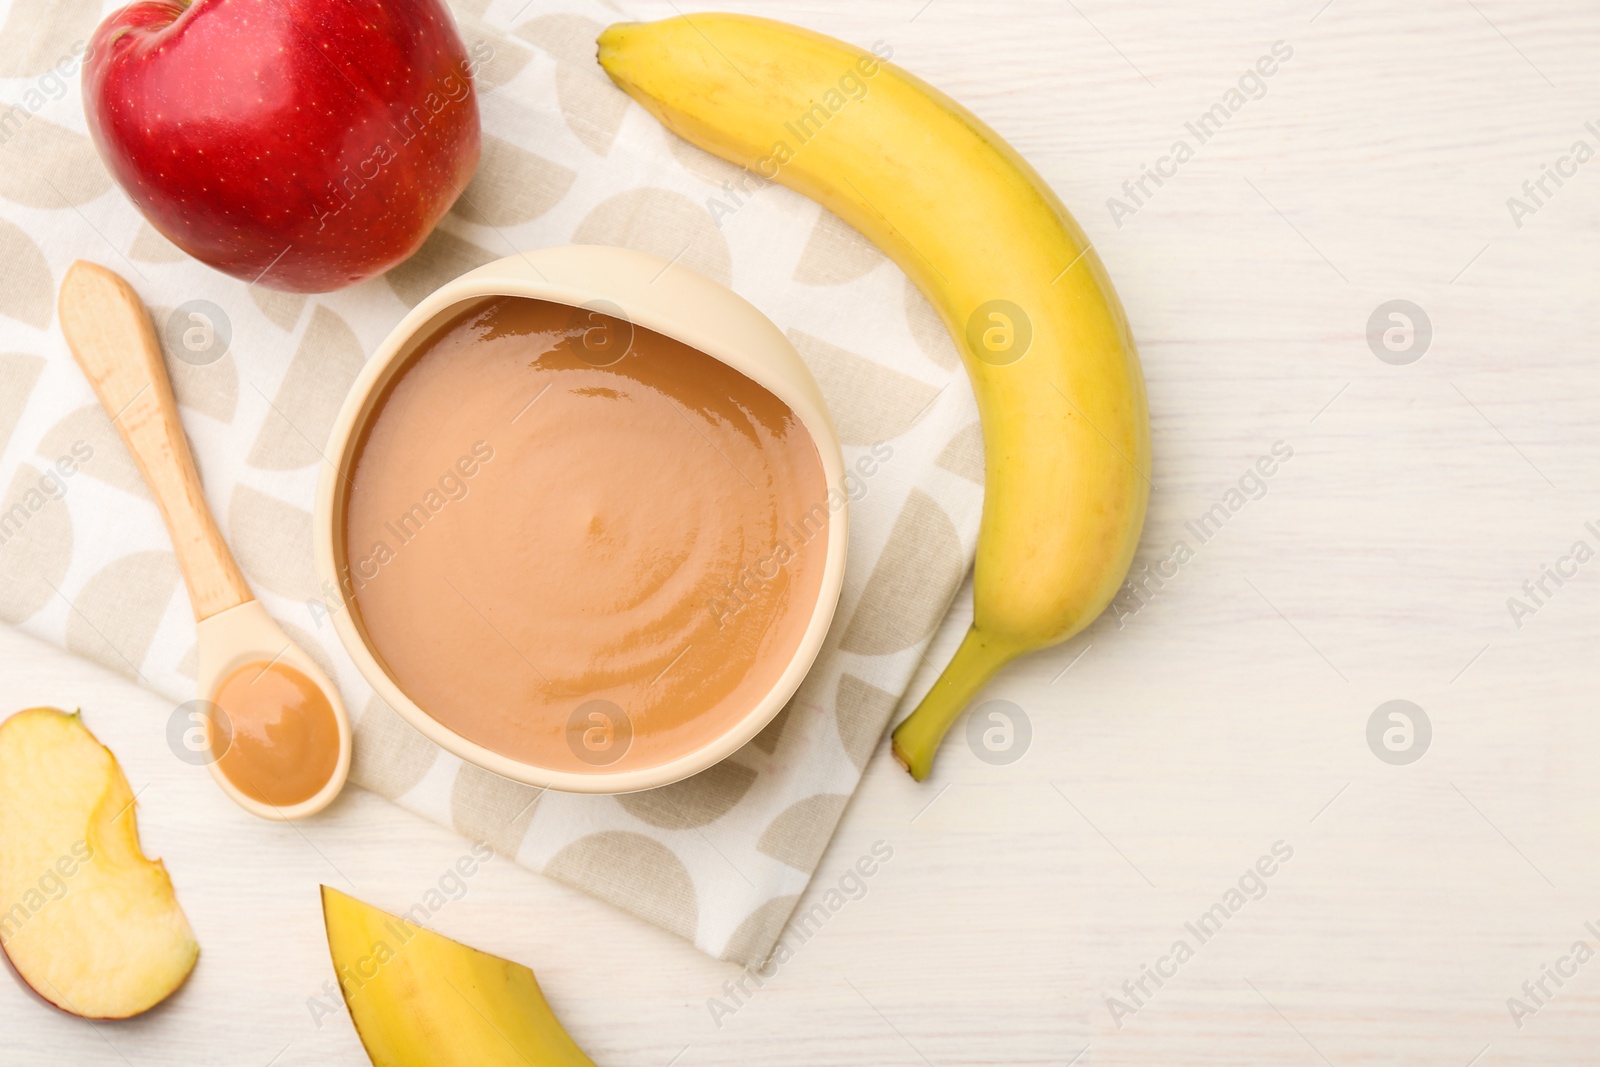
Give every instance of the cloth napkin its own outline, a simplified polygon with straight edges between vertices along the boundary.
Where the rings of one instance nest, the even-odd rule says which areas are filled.
[[[972,556],[982,496],[982,458],[975,406],[950,339],[927,302],[873,246],[827,211],[678,141],[608,82],[594,60],[594,36],[619,14],[602,4],[466,0],[454,9],[466,45],[490,50],[477,80],[484,131],[482,165],[464,197],[414,257],[382,277],[337,293],[306,297],[250,286],[192,261],[149,227],[110,179],[85,132],[79,77],[84,44],[103,12],[96,0],[0,0],[0,232],[0,618],[134,679],[182,704],[195,698],[195,628],[166,532],[131,460],[66,348],[53,308],[57,284],[73,259],[92,259],[124,274],[151,308],[210,504],[252,587],[271,613],[336,679],[355,720],[354,782],[527,865],[681,935],[709,954],[757,966],[773,951]],[[821,384],[855,475],[844,598],[821,655],[794,699],[755,741],[714,768],[671,787],[615,798],[541,792],[464,764],[432,745],[373,695],[338,642],[314,574],[310,512],[329,427],[363,361],[411,305],[456,274],[519,250],[568,243],[620,244],[656,254],[732,287],[783,328]]]

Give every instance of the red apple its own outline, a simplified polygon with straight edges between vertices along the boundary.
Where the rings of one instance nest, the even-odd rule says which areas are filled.
[[[84,99],[90,133],[114,177],[154,227],[189,254],[228,274],[274,288],[306,292],[327,291],[362,281],[398,264],[418,248],[473,175],[480,153],[480,128],[470,60],[445,6],[435,0],[143,0],[110,15],[94,33],[84,71]]]

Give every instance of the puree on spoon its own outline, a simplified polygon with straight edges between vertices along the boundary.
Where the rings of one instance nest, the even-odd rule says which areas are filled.
[[[389,386],[358,444],[344,514],[345,581],[370,648],[399,688],[432,718],[469,740],[507,757],[558,771],[612,771],[656,766],[696,750],[743,718],[777,681],[800,645],[820,592],[828,541],[829,508],[824,470],[814,441],[788,405],[742,373],[680,342],[606,315],[544,301],[504,296],[474,305],[434,331]]]
[[[303,673],[283,662],[254,662],[236,669],[220,685],[213,702],[223,715],[208,718],[208,743],[224,775],[241,791],[254,800],[280,808],[302,803],[317,794],[335,774],[340,748],[338,720],[322,688]]]

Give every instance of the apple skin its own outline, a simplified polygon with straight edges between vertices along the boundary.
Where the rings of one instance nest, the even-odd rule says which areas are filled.
[[[114,177],[153,226],[190,255],[225,273],[272,288],[301,292],[328,291],[365,280],[399,263],[416,250],[472,177],[480,155],[480,122],[471,73],[487,56],[469,58],[448,11],[438,0],[142,0],[116,11],[101,23],[92,38],[82,80],[89,133]]]

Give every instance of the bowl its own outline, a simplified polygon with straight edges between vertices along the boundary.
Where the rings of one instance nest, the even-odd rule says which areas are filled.
[[[370,357],[354,384],[333,426],[317,491],[313,535],[318,577],[330,597],[328,608],[341,642],[377,695],[428,739],[465,761],[503,777],[530,785],[577,793],[625,793],[667,785],[711,767],[749,742],[776,716],[797,689],[818,654],[835,611],[843,581],[848,525],[845,505],[830,516],[819,594],[799,646],[773,685],[726,730],[687,753],[657,765],[620,770],[567,771],[525,762],[478,745],[432,717],[400,688],[372,647],[350,586],[344,527],[347,491],[364,430],[380,406],[387,387],[404,369],[435,327],[473,303],[504,296],[524,297],[598,311],[675,339],[735,369],[788,404],[817,447],[830,501],[848,501],[840,444],[817,383],[785,335],[750,303],[712,280],[654,256],[627,249],[598,246],[570,246],[527,252],[480,267],[438,288],[408,313]]]

